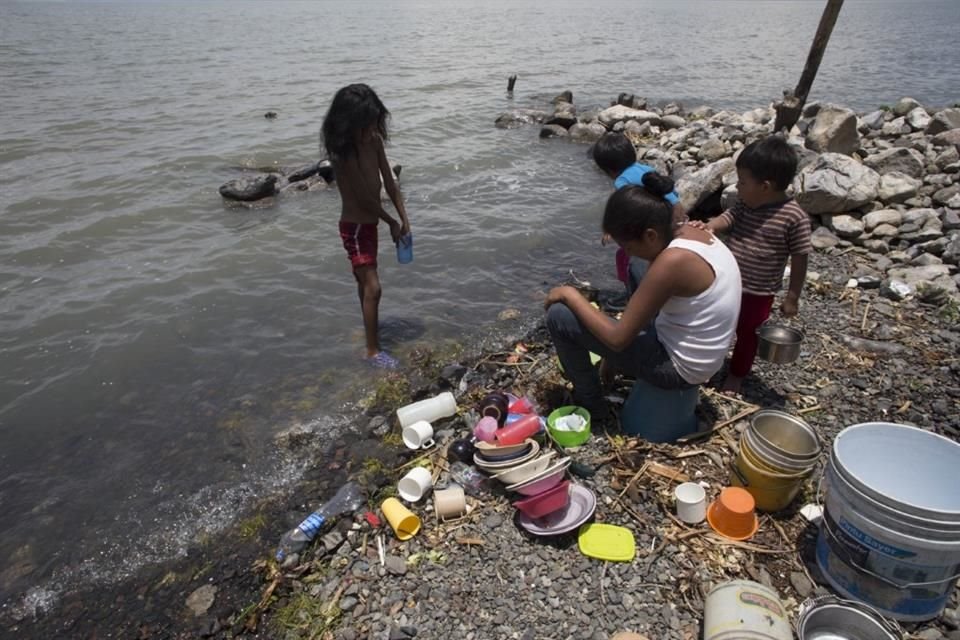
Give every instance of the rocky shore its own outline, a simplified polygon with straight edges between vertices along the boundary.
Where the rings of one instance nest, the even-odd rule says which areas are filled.
[[[868,275],[880,277],[892,297],[916,295],[922,300],[942,304],[958,295],[960,251],[960,108],[929,109],[907,96],[893,106],[862,114],[838,105],[809,103],[787,137],[799,154],[799,169],[791,192],[815,222],[814,242],[818,249],[850,249],[868,260]],[[699,107],[688,112],[675,102],[660,108],[651,107],[645,99],[624,93],[608,108],[579,113],[569,90],[553,98],[552,110],[519,109],[499,115],[495,125],[504,129],[540,123],[542,138],[563,138],[591,144],[607,131],[623,131],[638,147],[638,160],[675,179],[682,204],[696,217],[716,215],[736,198],[735,154],[745,145],[772,132],[775,118],[774,106],[757,108],[743,113]]]
[[[629,563],[602,562],[580,554],[575,534],[536,539],[516,525],[509,498],[495,487],[470,500],[473,509],[463,520],[441,524],[434,518],[430,495],[412,507],[424,524],[417,536],[403,543],[363,512],[339,520],[289,566],[280,567],[270,558],[280,535],[327,498],[349,476],[366,486],[372,513],[411,464],[429,465],[439,487],[450,481],[444,447],[473,427],[477,402],[487,391],[503,389],[532,397],[544,413],[567,402],[567,388],[542,325],[466,357],[421,353],[415,368],[387,377],[356,412],[356,435],[329,445],[294,497],[258,504],[233,533],[198,549],[189,558],[112,589],[69,597],[51,615],[23,610],[2,615],[10,637],[265,638],[400,639],[404,638],[525,639],[605,639],[627,629],[653,640],[700,639],[704,596],[711,586],[733,578],[749,578],[774,586],[793,617],[804,598],[828,592],[811,556],[816,529],[798,510],[815,499],[818,469],[790,510],[762,518],[759,533],[746,544],[719,538],[706,527],[688,527],[674,519],[670,496],[679,474],[708,484],[711,499],[727,483],[745,408],[777,408],[800,415],[828,441],[847,425],[876,420],[913,424],[957,440],[960,436],[960,275],[960,109],[929,110],[906,98],[892,108],[861,115],[831,105],[809,105],[790,138],[803,159],[793,190],[818,225],[799,320],[807,334],[800,360],[789,366],[760,362],[737,399],[703,388],[698,409],[701,430],[724,424],[708,438],[684,446],[652,445],[615,432],[596,433],[585,446],[565,452],[580,463],[576,480],[598,496],[595,520],[630,527],[637,542],[637,557]],[[710,216],[734,195],[736,150],[772,129],[773,108],[738,113],[701,108],[687,112],[678,104],[655,110],[635,96],[622,95],[611,108],[578,114],[569,92],[549,110],[520,109],[497,118],[497,127],[542,125],[541,135],[589,143],[609,129],[625,131],[637,145],[640,160],[674,176],[684,203],[698,216]],[[394,410],[399,406],[446,389],[455,392],[460,414],[436,425],[438,447],[425,455],[408,451],[400,443]],[[906,626],[906,638],[960,640],[960,616],[956,592],[942,615],[931,622]],[[632,381],[617,380],[610,396],[624,399]],[[617,293],[600,287],[594,292],[603,308]],[[285,447],[313,438],[313,434],[285,434]]]

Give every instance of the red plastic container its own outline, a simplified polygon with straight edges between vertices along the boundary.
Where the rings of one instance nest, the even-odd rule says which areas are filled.
[[[539,494],[514,502],[513,505],[527,516],[534,519],[540,518],[565,508],[569,504],[570,498],[569,486],[571,481],[567,480],[562,482]]]
[[[529,414],[500,429],[496,433],[496,443],[501,446],[520,443],[539,432],[541,428],[540,417],[536,414]]]

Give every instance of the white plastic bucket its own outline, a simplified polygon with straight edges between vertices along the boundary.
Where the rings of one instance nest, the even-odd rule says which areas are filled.
[[[777,593],[773,590],[761,584],[745,580],[736,580],[719,585],[710,591],[706,597],[704,616],[704,640],[792,640],[793,636],[786,612]]]
[[[890,423],[866,423],[848,427],[836,437],[824,478],[826,502],[817,543],[817,561],[831,585],[844,596],[863,602],[889,617],[910,622],[934,618],[943,610],[960,570],[960,444],[918,428]]]

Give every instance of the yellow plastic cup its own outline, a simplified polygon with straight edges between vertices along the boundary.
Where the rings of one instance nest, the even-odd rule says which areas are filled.
[[[395,498],[391,497],[383,501],[381,505],[381,509],[398,539],[402,541],[410,539],[419,531],[421,524],[420,519]]]

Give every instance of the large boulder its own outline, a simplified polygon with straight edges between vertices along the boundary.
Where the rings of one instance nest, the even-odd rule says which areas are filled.
[[[919,178],[924,174],[925,166],[925,158],[921,153],[913,149],[904,147],[895,147],[866,157],[863,163],[882,175],[894,171],[900,172],[915,178]]]
[[[911,127],[907,123],[905,117],[898,117],[886,122],[885,122],[881,128],[881,135],[888,137],[896,137],[908,134],[912,132]]]
[[[557,124],[546,124],[540,129],[539,138],[568,137],[568,132],[566,128]]]
[[[860,131],[865,132],[872,130],[880,129],[886,120],[886,113],[882,110],[877,110],[864,115],[860,118],[858,127]]]
[[[857,115],[851,110],[831,105],[821,108],[807,133],[806,142],[806,147],[818,152],[832,152],[850,155],[859,148],[860,141],[857,126]]]
[[[568,134],[571,139],[582,142],[594,143],[607,132],[606,128],[598,122],[582,123],[577,122],[568,129]]]
[[[816,249],[822,250],[836,246],[840,241],[826,226],[821,226],[812,232],[811,237],[812,246]]]
[[[923,131],[931,123],[931,118],[923,107],[917,107],[906,114],[905,119],[914,131]]]
[[[272,173],[249,177],[245,177],[232,180],[222,185],[219,189],[220,195],[226,199],[238,201],[254,201],[274,195],[277,190],[277,183],[281,176]]]
[[[897,204],[902,203],[915,196],[922,185],[922,181],[897,171],[892,171],[881,176],[881,182],[878,194],[878,198],[881,202],[889,204]]]
[[[926,128],[927,135],[935,135],[953,129],[960,128],[960,108],[953,108],[943,109],[935,114]]]
[[[884,224],[896,226],[900,226],[902,219],[902,215],[900,211],[892,209],[884,209],[868,213],[862,217],[862,220],[866,231],[870,232],[880,225]]]
[[[844,214],[839,214],[835,215],[822,215],[823,223],[837,235],[842,238],[856,238],[863,234],[865,229],[863,221],[855,217]]]
[[[661,119],[657,113],[639,109],[635,109],[622,105],[618,104],[603,110],[598,116],[599,121],[606,127],[611,128],[618,122],[635,121],[640,123],[649,122],[653,125],[658,125]]]
[[[849,157],[838,153],[824,153],[799,173],[794,182],[795,197],[799,205],[807,212],[814,215],[845,212],[857,209],[877,199],[880,185],[880,177],[878,173]]]
[[[932,141],[934,145],[941,146],[952,146],[960,150],[960,128],[954,128],[940,133],[934,136]]]
[[[915,109],[921,106],[919,102],[910,97],[902,97],[892,109],[893,113],[897,116],[903,116]]]
[[[675,190],[679,195],[681,204],[687,211],[691,211],[710,196],[723,188],[725,175],[736,172],[735,164],[732,158],[725,158],[708,165],[699,170],[684,176],[677,181]]]
[[[731,150],[730,146],[720,139],[713,137],[705,141],[700,147],[698,154],[699,158],[709,163],[715,162],[731,154]]]
[[[671,129],[678,129],[683,127],[686,125],[686,121],[682,116],[675,114],[671,114],[667,115],[664,115],[661,120],[661,127],[668,130]]]

